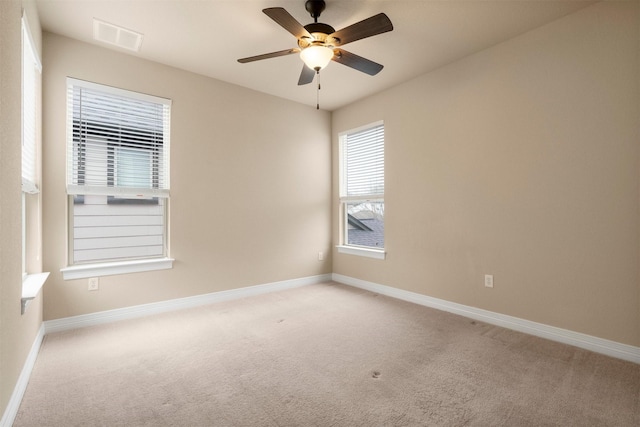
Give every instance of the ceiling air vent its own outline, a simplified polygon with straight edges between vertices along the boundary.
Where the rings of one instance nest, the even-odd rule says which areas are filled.
[[[93,21],[94,39],[98,41],[117,46],[121,48],[137,52],[139,51],[143,38],[143,34],[132,31],[94,18]]]

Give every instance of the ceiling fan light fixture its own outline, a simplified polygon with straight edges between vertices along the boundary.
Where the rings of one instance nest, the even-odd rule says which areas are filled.
[[[307,47],[301,51],[300,56],[303,61],[308,68],[318,71],[326,67],[333,57],[334,53],[332,49],[326,46],[320,45],[314,45]]]

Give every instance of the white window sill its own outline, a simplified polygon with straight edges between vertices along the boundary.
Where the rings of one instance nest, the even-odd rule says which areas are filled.
[[[384,260],[386,257],[386,251],[383,249],[378,249],[359,247],[354,246],[338,245],[336,247],[339,253],[343,253],[353,255],[367,257],[376,259],[380,259]]]
[[[45,271],[44,273],[30,274],[25,277],[22,283],[22,292],[21,301],[22,307],[21,311],[23,315],[26,310],[28,303],[32,300],[38,295],[47,279],[50,273]]]
[[[69,266],[61,269],[64,280],[80,279],[84,278],[105,276],[168,269],[172,268],[174,259],[170,258],[160,258],[158,259],[150,259],[105,263]]]

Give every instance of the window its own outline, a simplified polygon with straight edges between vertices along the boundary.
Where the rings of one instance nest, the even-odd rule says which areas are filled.
[[[340,200],[342,223],[342,243],[338,248],[340,252],[369,256],[376,258],[384,258],[384,125],[380,122],[367,127],[343,133],[340,137]]]
[[[21,106],[22,133],[21,137],[22,215],[21,220],[22,242],[22,287],[21,310],[24,315],[28,303],[37,296],[47,278],[49,273],[33,273],[42,269],[39,264],[40,238],[40,203],[38,183],[38,169],[37,154],[39,142],[39,109],[41,70],[40,61],[33,43],[26,16],[23,11],[22,24],[22,83]]]
[[[63,270],[66,279],[170,267],[169,263],[159,262],[156,268],[150,268],[146,260],[168,261],[167,228],[167,209],[169,193],[170,100],[68,78],[67,85],[67,190],[70,201],[70,264],[77,267],[96,265],[97,270],[70,267]],[[135,265],[133,269],[103,269],[106,262],[111,266]]]
[[[22,130],[21,144],[22,198],[22,263],[23,281],[27,276],[27,250],[30,234],[28,219],[31,213],[27,210],[34,205],[32,198],[37,197],[38,191],[36,174],[37,116],[37,103],[41,68],[39,59],[35,52],[26,19],[23,15],[22,22]]]

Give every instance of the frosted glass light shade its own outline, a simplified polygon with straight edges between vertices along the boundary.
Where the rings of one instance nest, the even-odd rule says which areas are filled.
[[[314,46],[310,46],[306,48],[301,51],[300,56],[303,61],[309,69],[319,70],[324,68],[331,60],[334,55],[334,51],[329,47],[316,45]]]

